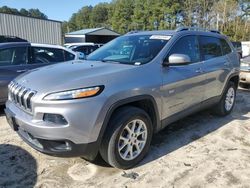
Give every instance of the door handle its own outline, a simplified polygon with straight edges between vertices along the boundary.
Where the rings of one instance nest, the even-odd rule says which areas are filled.
[[[28,71],[25,69],[21,70],[17,70],[16,72],[18,73],[22,73]]]

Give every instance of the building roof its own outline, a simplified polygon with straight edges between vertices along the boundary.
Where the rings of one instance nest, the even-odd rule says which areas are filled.
[[[80,30],[68,33],[65,35],[99,35],[114,36],[119,36],[120,34],[112,30],[102,27],[100,28],[93,28]]]

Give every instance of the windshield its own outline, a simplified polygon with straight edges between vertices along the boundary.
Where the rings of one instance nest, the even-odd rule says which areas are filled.
[[[123,36],[115,39],[97,50],[88,56],[87,60],[100,61],[107,62],[112,61],[126,64],[137,65],[144,64],[150,62],[161,50],[166,44],[170,38],[170,36],[154,35],[136,35],[132,36]]]

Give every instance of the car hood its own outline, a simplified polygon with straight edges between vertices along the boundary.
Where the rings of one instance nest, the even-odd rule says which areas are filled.
[[[71,62],[61,63],[48,66],[37,69],[32,70],[16,78],[15,81],[21,85],[36,91],[45,93],[50,92],[67,90],[79,88],[88,87],[99,85],[103,85],[111,79],[113,74],[119,74],[127,70],[136,68],[136,66],[105,62],[91,61],[73,61]]]

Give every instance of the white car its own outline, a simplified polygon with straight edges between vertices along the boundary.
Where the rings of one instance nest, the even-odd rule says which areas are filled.
[[[81,59],[81,53],[75,52],[70,49],[64,47],[59,45],[40,44],[36,43],[31,43],[31,47],[33,55],[36,59],[37,57],[37,61],[43,61],[40,63],[51,63],[69,61],[74,60]]]
[[[241,59],[240,74],[240,86],[243,87],[248,87],[250,84],[250,56],[246,56],[248,57],[245,57]]]

